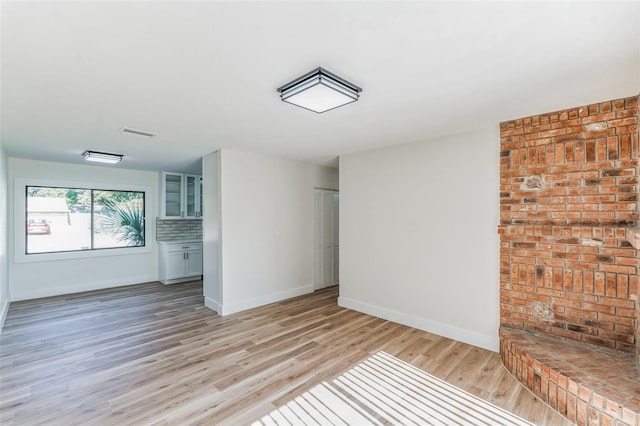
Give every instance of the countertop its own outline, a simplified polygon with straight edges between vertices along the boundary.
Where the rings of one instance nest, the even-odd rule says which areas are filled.
[[[195,240],[191,239],[187,240],[181,240],[177,239],[175,240],[157,240],[158,245],[159,244],[194,244],[198,243],[200,244],[204,242],[201,240]]]

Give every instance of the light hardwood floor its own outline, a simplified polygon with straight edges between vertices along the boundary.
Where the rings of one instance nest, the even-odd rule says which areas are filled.
[[[4,425],[64,425],[87,424],[103,425],[172,424],[249,424],[320,383],[333,378],[378,351],[383,351],[539,425],[568,425],[562,417],[540,402],[506,372],[495,353],[337,306],[338,287],[232,315],[221,317],[203,306],[202,282],[166,286],[155,283],[21,302],[12,303],[0,340],[0,422]]]

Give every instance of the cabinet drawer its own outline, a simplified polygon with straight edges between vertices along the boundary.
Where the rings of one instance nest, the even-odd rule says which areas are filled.
[[[183,243],[185,244],[178,243],[175,244],[170,244],[166,245],[166,249],[168,253],[176,252],[195,251],[202,251],[202,243]]]

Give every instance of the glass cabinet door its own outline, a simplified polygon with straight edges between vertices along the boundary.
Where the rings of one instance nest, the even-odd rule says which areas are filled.
[[[179,218],[183,216],[182,207],[182,182],[183,174],[164,173],[164,195],[165,199],[164,206],[164,217],[170,217]]]
[[[193,218],[197,217],[196,214],[196,203],[197,199],[196,194],[196,187],[199,183],[197,177],[193,175],[186,175],[185,198],[185,217]]]
[[[203,181],[202,177],[199,177],[199,189],[198,193],[199,203],[199,210],[198,217],[202,217],[203,211],[203,185],[202,181]]]

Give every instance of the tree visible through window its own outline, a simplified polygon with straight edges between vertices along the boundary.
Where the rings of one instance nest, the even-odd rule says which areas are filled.
[[[26,186],[26,254],[90,250],[127,247],[140,247],[145,245],[145,192],[35,186]]]

